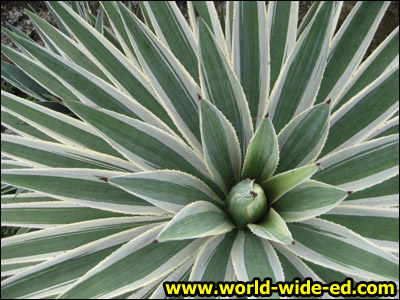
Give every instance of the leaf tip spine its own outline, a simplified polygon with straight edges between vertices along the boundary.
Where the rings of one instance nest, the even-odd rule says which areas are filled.
[[[98,178],[101,180],[108,183],[109,179],[105,177],[100,177],[102,178]]]

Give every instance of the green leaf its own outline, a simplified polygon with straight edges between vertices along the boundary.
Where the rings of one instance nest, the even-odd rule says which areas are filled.
[[[194,149],[201,150],[197,98],[200,93],[200,89],[195,81],[189,76],[187,72],[181,64],[164,44],[133,14],[123,5],[117,2],[122,17],[131,42],[136,52],[140,63],[148,77],[154,90],[158,97],[160,102],[166,110],[185,139]]]
[[[158,242],[163,242],[173,240],[180,240],[197,238],[223,234],[233,229],[234,226],[225,212],[211,203],[203,201],[197,201],[186,206],[178,213],[174,217],[160,233],[157,238]]]
[[[18,169],[33,168],[33,166],[26,163],[12,160],[3,160],[2,158],[1,163],[1,169]]]
[[[289,56],[276,82],[271,94],[267,111],[269,112],[276,130],[278,132],[294,117],[312,105],[319,88],[328,54],[329,45],[336,24],[334,16],[337,9],[335,2],[324,2],[319,8],[312,20],[299,38]]]
[[[208,1],[187,1],[188,9],[188,13],[191,26],[194,32],[195,36],[198,36],[199,28],[199,20],[203,20],[211,31],[225,55],[228,55],[228,50],[227,46],[225,42],[224,34],[221,26],[215,6],[214,2]]]
[[[197,257],[188,281],[200,281],[215,282],[231,280],[232,276],[234,272],[230,256],[236,234],[236,230],[229,233],[220,235],[209,240],[201,249]]]
[[[344,105],[331,116],[331,126],[329,130],[329,135],[322,153],[322,155],[342,149],[351,146],[360,142],[372,131],[380,124],[388,119],[399,106],[398,84],[399,80],[399,67],[398,65],[382,75]]]
[[[295,117],[278,135],[279,151],[279,162],[276,173],[281,173],[296,168],[301,167],[307,164],[314,162],[319,155],[323,148],[328,135],[330,119],[330,105],[325,103],[314,106]]]
[[[8,63],[4,61],[1,61],[1,78],[8,82],[22,91],[29,95],[41,100],[46,100],[44,95],[48,95],[51,93],[46,89],[40,85],[18,67],[14,65]]]
[[[310,269],[318,275],[314,275],[316,276],[320,276],[321,280],[320,279],[321,282],[330,283],[334,281],[341,282],[345,281],[347,278],[351,277],[354,281],[354,283],[358,283],[362,281],[370,281],[369,279],[343,273],[335,271],[334,270],[317,265],[310,262],[305,262]],[[359,297],[356,297],[346,296],[347,299],[359,299]],[[368,298],[375,299],[381,299],[377,296],[373,297],[371,296]]]
[[[100,6],[98,10],[97,18],[96,19],[95,28],[99,33],[103,35],[104,30],[103,28],[103,24],[104,10],[102,6]]]
[[[261,185],[263,188],[267,198],[269,205],[270,205],[279,199],[283,195],[300,184],[304,182],[310,178],[318,169],[318,165],[309,165],[292,170],[276,175],[269,179],[263,182]]]
[[[7,112],[20,119],[54,139],[64,144],[81,148],[86,148],[117,157],[123,157],[105,141],[92,129],[87,125],[79,120],[45,107],[3,91],[1,91],[1,110]],[[40,136],[35,136],[43,140],[48,140]]]
[[[2,249],[1,254],[2,264],[8,264],[18,262],[40,261],[50,259],[67,251],[90,243],[100,239],[105,238],[117,233],[144,225],[162,222],[167,220],[167,218],[157,217],[117,217],[86,221],[73,224],[63,225],[54,228],[50,228],[25,234],[2,239]]]
[[[16,274],[24,271],[44,261],[36,261],[34,262],[18,263],[14,263],[5,265],[1,265],[1,277],[7,277],[12,276]]]
[[[247,225],[251,232],[258,236],[262,238],[280,243],[287,244],[291,243],[293,239],[291,234],[285,222],[275,210],[271,207],[270,207],[267,215],[262,221],[257,224],[249,224]]]
[[[101,1],[100,3],[107,15],[111,26],[120,44],[123,49],[125,54],[133,64],[139,66],[139,65],[135,51],[130,42],[129,37],[118,9],[114,3],[110,1]]]
[[[92,126],[114,147],[120,151],[127,158],[140,168],[144,170],[165,169],[176,169],[193,175],[199,178],[214,189],[215,185],[210,178],[205,164],[201,157],[197,154],[179,138],[146,123],[118,114],[103,109],[101,110],[75,102],[70,101],[65,104],[84,120]]]
[[[353,193],[346,198],[344,204],[355,205],[383,206],[398,206],[399,202],[399,174],[393,177],[375,185],[360,191]]]
[[[50,1],[45,1],[44,3],[51,14],[51,15],[54,19],[55,23],[57,24],[57,28],[67,36],[71,37],[72,39],[72,35],[70,32],[64,25],[60,18],[57,15],[50,5],[47,3]]]
[[[249,108],[242,88],[225,54],[219,46],[217,41],[203,20],[199,21],[199,38],[200,76],[203,96],[211,101],[222,113],[229,121],[235,129],[240,143],[242,153],[245,153],[249,142],[253,134],[253,130]]]
[[[144,1],[140,1],[139,4],[139,6],[141,10],[143,13],[144,22],[149,29],[154,33],[155,33],[155,30],[153,24],[152,24],[146,7],[143,2]],[[139,19],[139,14],[138,17]]]
[[[374,139],[383,137],[394,134],[399,134],[399,117],[397,116],[383,123],[373,132],[368,136],[366,140]]]
[[[194,263],[194,258],[191,258],[183,264],[174,271],[172,272],[162,281],[151,295],[152,296],[147,298],[151,299],[165,299],[169,296],[166,295],[162,282],[187,282]]]
[[[52,138],[36,128],[25,122],[21,119],[17,117],[10,113],[9,113],[2,109],[1,112],[1,121],[4,126],[21,136],[40,139],[40,140],[45,141],[58,142]]]
[[[396,175],[399,171],[398,162],[399,164],[399,138],[397,134],[386,137],[370,141],[351,147],[339,151],[327,156],[320,160],[321,168],[313,177],[316,180],[330,184],[349,191],[358,191],[376,184]]]
[[[82,49],[83,48],[68,36],[64,34],[38,16],[27,11],[26,12],[37,28],[40,28],[43,33],[52,41],[62,54],[64,58],[65,57],[69,59],[78,65],[106,81],[109,83],[111,82],[108,78],[98,66],[88,57],[86,52]]]
[[[114,297],[146,285],[160,278],[185,262],[204,241],[202,239],[183,241],[175,241],[163,243],[152,243],[164,225],[160,225],[139,236],[120,248],[85,275],[74,285],[68,290],[62,294],[60,298],[93,298],[97,297],[106,298]]]
[[[261,118],[264,112],[269,91],[269,49],[265,3],[260,1],[240,1],[236,3],[235,11],[235,15],[233,19],[233,67],[247,100],[253,123],[253,127],[261,122]],[[210,85],[214,82],[214,77],[206,76]],[[213,102],[220,101],[218,95],[214,93]],[[220,110],[230,119],[223,109]],[[210,66],[205,65],[205,70],[209,69]],[[220,67],[216,66],[217,70]]]
[[[389,251],[398,253],[399,233],[399,213],[398,209],[390,208],[381,208],[359,205],[355,206],[345,205],[340,205],[322,216],[323,219],[330,221],[343,226],[353,231],[370,240],[375,244]]]
[[[299,37],[303,32],[310,22],[311,22],[315,15],[318,10],[319,7],[322,2],[318,1],[315,1],[307,11],[300,23],[297,30],[297,37]]]
[[[22,192],[17,195],[15,194],[1,195],[1,202],[2,204],[23,203],[33,203],[44,202],[48,202],[52,201],[53,202],[59,201],[61,200],[42,195],[38,193],[32,192]]]
[[[123,245],[154,226],[153,224],[141,227],[132,229],[108,236],[94,242],[89,243],[77,248],[59,255],[54,258],[49,260],[12,277],[2,281],[2,293],[3,297],[12,298],[40,298],[55,295],[50,298],[54,298],[67,289],[87,272],[93,268]]]
[[[154,214],[162,214],[166,212],[153,206],[148,202],[112,186],[104,181],[110,177],[123,174],[124,173],[101,170],[89,169],[74,169],[52,168],[50,169],[41,169],[1,170],[2,182],[21,187],[60,199],[66,201],[94,208],[123,213],[151,215]]]
[[[31,228],[48,228],[64,224],[68,224],[90,220],[115,217],[120,217],[125,215],[101,210],[84,207],[74,204],[57,201],[52,202],[30,203],[4,204],[2,202],[1,209],[2,226],[28,227]]]
[[[277,243],[273,243],[273,246],[275,249],[281,264],[281,268],[283,269],[285,281],[292,281],[296,278],[300,278],[302,281],[306,278],[311,278],[315,281],[318,280],[322,282],[318,276],[314,273],[312,269],[305,264],[300,258],[289,251],[286,247],[282,245]]]
[[[288,224],[290,231],[292,232],[295,244],[285,246],[297,255],[303,258],[313,262],[335,270],[376,280],[391,280],[398,281],[399,271],[398,258],[384,251],[355,233],[339,225],[329,222],[317,219],[313,219],[298,223]]]
[[[199,82],[198,55],[198,48],[197,41],[194,36],[193,32],[175,2],[169,1],[147,1],[143,3],[147,10],[149,17],[157,35],[163,43],[167,46],[196,82]]]
[[[214,194],[210,188],[201,181],[193,176],[179,171],[162,170],[143,172],[109,178],[109,182],[161,208],[174,213],[178,212],[187,205],[198,200],[204,200],[214,204],[220,207],[223,202]]]
[[[18,44],[35,57],[42,64],[58,79],[63,86],[67,86],[74,94],[79,95],[78,99],[87,104],[94,104],[107,109],[136,118],[140,119],[166,130],[170,130],[169,127],[151,112],[134,99],[85,70],[67,60],[52,53],[36,44],[21,39],[14,35],[9,34]],[[64,100],[77,100],[77,96],[72,98],[61,98]]]
[[[297,24],[299,5],[297,1],[274,1],[269,3],[267,15],[268,17],[268,23],[270,51],[270,88],[272,89],[286,60],[294,46],[296,40]],[[313,5],[315,8],[317,5]]]
[[[356,70],[353,75],[354,77],[348,82],[338,98],[334,104],[334,112],[344,105],[347,102],[375,80],[377,78],[391,68],[398,64],[399,48],[399,28],[397,27],[379,46]]]
[[[271,278],[273,282],[282,281],[284,280],[284,274],[277,255],[269,242],[264,239],[260,238],[248,231],[239,231],[233,244],[231,256],[235,272],[238,280],[243,281],[250,281],[254,278]]]
[[[13,48],[1,45],[1,50],[4,55],[9,58],[12,62],[36,82],[50,91],[50,96],[55,96],[56,94],[59,98],[68,99],[79,101],[79,98],[69,89],[53,75],[47,70],[46,70],[39,65],[37,61],[35,61],[27,56],[17,51]],[[14,43],[17,43],[15,36],[5,30],[5,33],[7,33],[14,37]],[[43,48],[40,50],[44,52],[48,51]]]
[[[221,112],[212,104],[206,100],[201,100],[200,121],[200,125],[202,138],[203,150],[206,164],[209,171],[214,180],[226,194],[239,180],[240,176],[240,169],[241,159],[239,142],[237,136],[233,127]]]
[[[321,84],[316,101],[319,103],[324,102],[330,99],[335,103],[337,98],[343,87],[350,78],[362,59],[390,2],[379,1],[375,2],[358,2],[342,25],[332,41],[328,61]]]
[[[254,179],[259,183],[266,181],[274,172],[278,164],[279,154],[278,142],[272,122],[269,118],[264,118],[261,122],[253,137],[250,141],[244,161],[241,177],[244,179],[249,178]]]
[[[98,152],[86,149],[81,149],[56,143],[46,142],[35,139],[25,138],[7,134],[2,134],[1,139],[1,144],[2,152],[15,159],[27,162],[34,166],[39,167],[79,168],[85,168],[102,169],[118,171],[127,171],[134,172],[140,170],[132,164],[124,160]]]
[[[156,95],[151,87],[145,74],[136,66],[129,61],[130,60],[109,43],[106,38],[101,35],[92,27],[86,23],[81,21],[79,17],[69,8],[63,3],[50,2],[49,5],[53,8],[81,45],[96,63],[105,72],[118,88],[128,95],[132,95],[131,100],[141,101],[141,104],[163,121],[172,129],[177,132],[176,128],[165,110],[159,102]]]
[[[233,1],[227,1],[226,3],[226,7],[225,12],[226,10],[225,25],[225,32],[224,30],[226,44],[228,49],[229,55],[229,57],[232,57],[232,49],[233,29],[233,24],[234,12],[235,2]]]
[[[305,220],[325,213],[333,208],[341,202],[347,195],[346,191],[344,191],[335,187],[318,182],[309,180],[299,185],[281,197],[273,205],[273,207],[285,221],[292,222]]]

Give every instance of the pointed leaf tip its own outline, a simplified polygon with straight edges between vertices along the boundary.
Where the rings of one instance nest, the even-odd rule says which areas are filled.
[[[108,178],[104,177],[103,177],[99,178],[99,179],[105,182],[108,182],[109,181]]]

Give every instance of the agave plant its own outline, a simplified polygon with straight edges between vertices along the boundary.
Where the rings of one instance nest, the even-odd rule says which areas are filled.
[[[97,17],[84,5],[52,1],[47,3],[58,25],[58,29],[31,12],[27,12],[46,46],[40,46],[14,28],[3,30],[19,49],[2,45],[2,53],[15,64],[2,62],[2,77],[39,101],[32,102],[2,91],[1,98],[2,123],[17,134],[2,134],[2,183],[25,189],[21,194],[2,196],[2,225],[42,229],[2,239],[2,277],[2,296],[6,298],[164,298],[163,281],[250,281],[256,277],[282,281],[308,277],[327,283],[350,277],[356,280],[398,281],[398,79],[398,28],[365,60],[362,60],[389,3],[377,1],[357,3],[336,33],[342,2],[315,2],[298,27],[298,2],[284,2],[226,2],[226,16],[220,19],[211,1],[188,2],[189,23],[174,2],[141,2],[139,17],[120,2],[102,2]]]

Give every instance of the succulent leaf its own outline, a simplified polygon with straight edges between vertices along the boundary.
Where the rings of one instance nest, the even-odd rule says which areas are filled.
[[[200,125],[205,162],[210,173],[214,180],[224,192],[226,194],[239,180],[240,176],[241,158],[239,141],[233,127],[226,118],[213,104],[206,100],[201,100],[200,108]]]
[[[256,184],[253,180],[245,179],[240,182],[233,187],[228,194],[226,198],[226,204],[229,213],[236,225],[240,229],[244,229],[247,224],[252,223],[256,223],[262,219],[265,215],[267,207],[267,200],[263,190],[260,185]]]
[[[230,256],[231,251],[237,232],[234,231],[229,233],[223,234],[212,238],[203,246],[198,255],[189,279],[191,281],[213,281],[215,282],[221,278],[228,280],[234,275],[232,262]]]
[[[234,268],[239,281],[250,281],[254,278],[261,278],[267,274],[269,278],[270,278],[275,282],[284,280],[284,274],[277,255],[273,248],[269,242],[255,235],[248,231],[240,231],[237,235],[234,242],[231,255]]]
[[[260,237],[269,240],[280,243],[287,244],[291,243],[293,241],[292,236],[289,230],[284,221],[276,211],[271,207],[270,207],[267,214],[262,221],[257,224],[249,224],[247,225],[251,232]]]
[[[163,171],[138,172],[140,173],[119,176],[109,178],[109,182],[163,209],[177,214],[183,208],[193,202],[200,200],[206,201],[222,208],[223,202],[212,191],[209,187],[200,180],[188,174],[176,171],[161,170]]]
[[[161,40],[171,51],[174,55],[181,63],[189,73],[192,78],[199,84],[198,52],[198,46],[194,35],[175,2],[169,1],[147,1],[142,3],[145,6],[152,24],[157,35]]]
[[[122,4],[117,2],[122,17],[131,42],[137,54],[139,61],[157,96],[159,101],[173,121],[175,125],[186,140],[194,149],[200,151],[201,147],[200,136],[197,98],[200,93],[200,88],[191,76],[187,72],[182,65],[173,55],[167,47],[133,14]]]
[[[320,160],[321,168],[313,177],[313,179],[327,183],[349,191],[358,191],[379,183],[398,174],[399,170],[398,164],[399,160],[399,139],[398,135],[392,135],[386,137],[362,143],[356,146],[350,147],[334,153]]]
[[[235,74],[226,57],[212,33],[203,20],[199,20],[199,56],[200,62],[199,64],[202,87],[202,93],[204,97],[210,100],[216,107],[228,120],[234,128],[239,139],[241,148],[241,153],[245,153],[249,142],[253,134],[253,130],[249,108],[245,95],[238,79]]]
[[[398,264],[398,258],[366,240],[346,228],[324,220],[317,219],[313,219],[298,223],[287,224],[293,236],[295,243],[287,246],[292,252],[305,259],[333,269],[366,278],[374,278],[378,280],[385,278],[392,278],[392,280],[398,280],[398,268],[393,267]],[[371,269],[371,262],[375,260],[380,262]]]
[[[320,85],[322,79],[324,68],[320,66],[327,59],[330,40],[333,34],[334,20],[334,15],[337,8],[334,2],[324,2],[319,8],[312,20],[305,30],[299,38],[285,64],[271,93],[269,104],[267,110],[271,117],[277,133],[294,117],[306,109],[312,106]]]
[[[265,3],[260,1],[240,1],[236,3],[235,14],[233,18],[233,47],[232,54],[233,68],[245,94],[253,123],[254,128],[260,123],[265,110],[266,102],[269,91],[269,69],[268,65],[269,57],[269,49]],[[206,77],[213,83],[213,78]],[[229,117],[229,114],[222,110],[225,115]],[[211,98],[219,101],[217,96]],[[248,22],[242,22],[245,18]]]
[[[399,79],[399,66],[397,65],[383,74],[354,97],[333,114],[331,118],[331,126],[329,130],[329,136],[326,142],[322,155],[335,151],[335,152],[359,142],[363,141],[370,132],[380,124],[388,119],[399,106],[399,95],[397,90]],[[378,97],[383,100],[376,103]]]
[[[164,225],[161,225],[149,230],[133,239],[121,247],[106,259],[105,264],[99,265],[90,272],[85,275],[79,283],[73,286],[62,294],[59,298],[92,298],[97,296],[108,297],[114,297],[123,294],[128,289],[134,290],[135,287],[139,288],[161,277],[187,260],[192,254],[204,241],[201,239],[194,240],[174,241],[163,243],[152,243]],[[117,283],[112,280],[107,280],[108,285],[100,284],[104,281],[98,279],[107,277],[115,279],[118,278]],[[131,271],[133,268],[138,270],[133,276]],[[145,255],[151,251],[154,256]],[[157,257],[156,261],[153,257]]]
[[[340,205],[325,214],[321,218],[343,226],[359,234],[373,242],[377,245],[393,253],[398,253],[399,233],[399,215],[397,210],[392,208],[372,208],[368,206],[359,205],[355,206]]]
[[[294,1],[271,1],[268,6],[267,16],[270,53],[270,89],[272,90],[281,70],[296,42],[297,23],[299,6],[298,2]],[[318,6],[317,5],[313,5],[311,9]]]
[[[309,180],[299,185],[279,198],[272,206],[284,220],[289,222],[300,221],[315,217],[329,211],[336,206],[347,197],[347,192],[332,186]]]
[[[306,181],[318,170],[319,166],[317,165],[307,165],[302,167],[292,170],[276,175],[265,181],[261,185],[267,196],[269,206],[279,199],[283,195],[302,183]]]
[[[386,180],[381,183],[372,186],[363,190],[353,193],[346,198],[343,204],[350,205],[359,205],[382,206],[396,206],[399,202],[399,174],[393,177]]]
[[[376,30],[378,25],[384,14],[390,2],[380,2],[358,2],[346,19],[333,39],[330,49],[329,58],[324,77],[321,84],[316,101],[318,103],[325,102],[331,98],[334,104],[339,93],[353,72],[361,61]]]
[[[244,161],[241,177],[243,179],[249,178],[255,180],[259,183],[266,181],[274,172],[278,164],[279,156],[278,140],[272,123],[269,118],[264,118],[261,122],[249,144]]]
[[[291,122],[278,134],[279,152],[279,163],[276,172],[280,173],[306,165],[313,162],[319,155],[324,145],[328,135],[329,127],[329,123],[330,108],[328,103],[323,103],[312,107],[291,120]]]
[[[180,240],[197,238],[223,234],[233,229],[234,226],[225,212],[211,203],[203,201],[198,201],[188,205],[178,212],[175,216],[160,233],[156,239],[160,242],[175,240]]]
[[[154,214],[165,214],[164,210],[155,207],[146,201],[110,185],[101,179],[124,174],[119,172],[90,169],[68,169],[62,168],[40,169],[37,168],[33,169],[20,169],[1,170],[2,183],[6,183],[34,191],[57,198],[62,200],[95,208],[123,213],[151,215]]]

